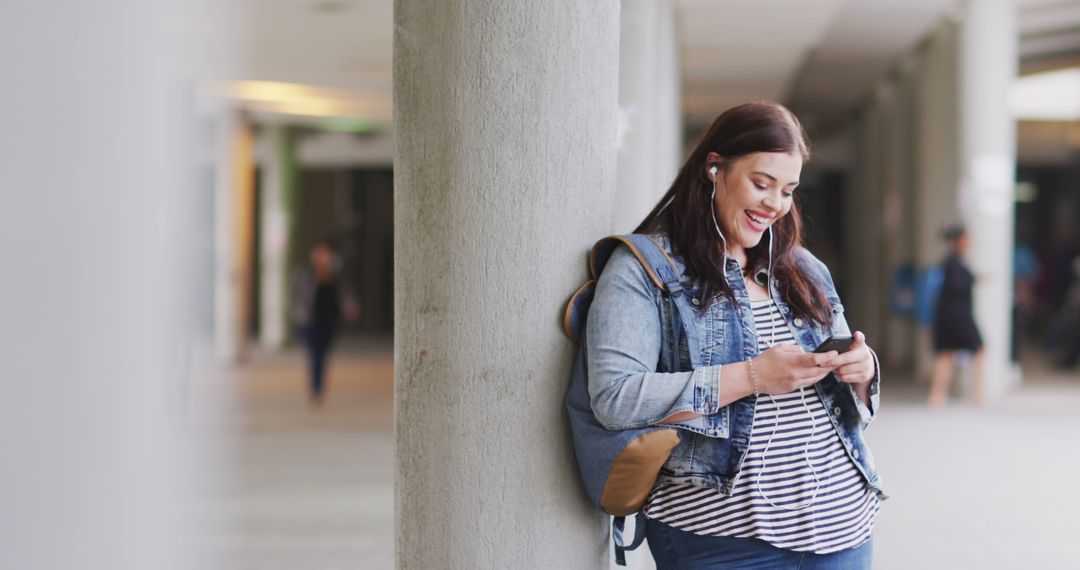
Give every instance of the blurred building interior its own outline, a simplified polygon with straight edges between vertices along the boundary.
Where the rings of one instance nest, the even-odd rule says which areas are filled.
[[[665,191],[688,150],[720,111],[749,99],[783,101],[799,115],[815,147],[799,191],[809,247],[831,267],[846,306],[847,319],[873,339],[895,384],[919,394],[932,358],[927,327],[915,317],[916,283],[945,256],[945,245],[938,235],[947,224],[965,223],[974,237],[973,270],[986,277],[976,292],[976,313],[989,347],[988,384],[995,399],[1005,398],[1025,380],[1022,366],[1011,362],[1014,304],[1023,303],[1023,345],[1035,345],[1064,307],[1070,282],[1069,262],[1080,249],[1075,227],[1080,163],[1080,3],[1053,0],[989,1],[922,0],[900,3],[859,0],[755,3],[705,0],[624,0],[618,4],[619,48],[612,232],[629,232]],[[244,140],[249,147],[231,167],[253,172],[252,177],[217,177],[216,306],[212,330],[219,356],[243,361],[252,344],[279,350],[289,339],[282,285],[315,239],[333,235],[354,275],[365,313],[348,331],[357,338],[386,338],[393,333],[394,277],[427,275],[400,256],[394,271],[394,243],[423,238],[424,231],[394,232],[394,198],[395,156],[434,161],[468,139],[438,126],[394,124],[394,74],[421,73],[423,56],[392,53],[394,18],[389,2],[357,0],[310,2],[278,0],[251,4],[243,64],[233,75],[206,82],[204,95],[217,104],[219,152],[211,162],[222,165],[222,152],[238,154],[220,140]],[[421,50],[460,50],[461,74],[471,74],[469,56],[483,62],[482,50],[473,55],[434,21],[410,28],[399,13],[398,35],[431,26]],[[454,4],[446,30],[464,31],[488,16],[495,30],[502,11]],[[438,202],[452,190],[426,186],[411,174],[404,187],[415,203]],[[1016,293],[1013,252],[1019,245],[1034,255],[1036,266],[1025,270],[1023,291]],[[429,85],[435,98],[446,92],[436,76],[398,82],[399,91]],[[398,565],[405,568],[426,558],[410,550],[399,536]],[[1036,382],[1052,357],[1036,347]],[[407,449],[412,434],[399,423],[398,449]],[[397,398],[408,397],[407,379],[399,378]],[[639,553],[633,564],[648,566],[647,556]],[[408,507],[399,507],[397,517],[413,517]],[[417,530],[398,520],[398,533]],[[406,144],[399,135],[402,128],[412,129]],[[432,471],[447,469],[431,457]],[[397,346],[399,360],[410,349]]]
[[[1015,219],[1039,259],[1051,259],[1057,250],[1077,247],[1069,229],[1075,194],[1079,75],[1076,28],[1080,13],[1074,2],[1028,0],[1002,4],[1007,17],[976,31],[965,9],[978,14],[982,4],[932,0],[895,4],[857,1],[748,3],[683,0],[678,2],[627,2],[622,8],[619,128],[619,173],[614,230],[628,231],[669,183],[684,153],[718,112],[746,99],[773,99],[786,103],[800,116],[816,147],[803,184],[810,247],[831,263],[839,286],[852,299],[847,308],[887,350],[894,367],[918,362],[919,338],[903,317],[892,314],[887,297],[895,267],[911,263],[921,270],[937,262],[945,251],[934,235],[947,223],[965,221],[981,231],[970,201],[974,155],[1001,172],[1016,170]],[[249,129],[249,193],[239,203],[217,198],[217,205],[250,210],[252,219],[218,217],[215,271],[217,288],[236,270],[220,258],[232,248],[248,251],[247,259],[229,258],[251,277],[225,301],[219,293],[215,337],[220,354],[239,356],[250,338],[277,348],[289,337],[280,285],[316,238],[335,236],[357,280],[365,311],[349,333],[374,336],[391,334],[393,228],[392,4],[363,1],[303,2],[277,0],[249,5],[235,70],[203,82],[202,97],[217,102],[216,111],[241,117],[212,132],[226,138],[230,129]],[[1003,272],[996,293],[983,292],[980,308],[987,321],[1000,322],[999,306],[1011,304],[1010,278]],[[986,114],[992,98],[998,124],[997,147],[976,151],[963,137],[987,141],[985,116],[966,118],[976,108]],[[1040,314],[1052,314],[1064,297],[1064,276],[1044,277],[1049,297]],[[1012,238],[987,247],[996,265],[1007,264]]]
[[[1079,0],[614,0],[543,2],[492,0],[271,0],[130,2],[103,0],[61,10],[49,3],[21,3],[0,18],[6,119],[0,165],[17,198],[1,212],[4,254],[19,270],[1,298],[7,328],[0,377],[18,380],[0,403],[8,516],[0,566],[14,568],[607,568],[609,528],[576,491],[561,400],[573,350],[558,328],[559,311],[584,274],[584,252],[598,237],[631,231],[664,193],[690,149],[719,112],[746,100],[777,100],[798,114],[814,145],[798,191],[810,249],[831,267],[850,323],[867,334],[888,373],[885,413],[869,435],[896,498],[884,507],[874,564],[879,568],[1076,567],[1080,562],[1066,535],[1080,465],[1068,455],[1080,383],[1069,345],[1080,332],[1080,17]],[[956,406],[934,416],[923,408],[932,349],[918,310],[920,284],[946,254],[940,231],[959,221],[971,232],[976,315],[987,345],[988,410]],[[360,312],[334,348],[324,408],[304,398],[304,364],[289,311],[290,283],[317,241],[333,239]],[[650,568],[648,552],[637,551],[630,567]]]

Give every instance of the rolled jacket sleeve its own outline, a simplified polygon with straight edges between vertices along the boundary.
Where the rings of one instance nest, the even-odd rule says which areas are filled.
[[[612,254],[598,281],[587,319],[586,346],[591,404],[599,423],[609,429],[627,429],[654,425],[675,414],[685,412],[707,415],[719,412],[720,365],[703,367],[687,372],[656,372],[663,340],[660,309],[657,292],[638,261],[626,248],[620,247]]]
[[[875,417],[880,405],[880,391],[881,371],[878,356],[874,350],[870,349],[874,362],[875,372],[868,391],[870,400],[869,405],[865,404],[859,397],[853,385],[848,384],[848,392],[859,414],[861,428],[866,429]],[[835,295],[835,286],[828,268],[819,260],[807,254],[808,258],[813,260],[813,265],[830,292]],[[852,332],[843,312],[834,313],[837,322],[833,323],[833,332],[850,336]]]
[[[868,392],[870,400],[869,405],[865,404],[858,396],[854,387],[849,385],[849,390],[859,413],[861,426],[864,430],[870,425],[875,417],[880,404],[880,393],[881,371],[878,356],[874,350],[870,349],[874,362],[875,372],[870,384]]]

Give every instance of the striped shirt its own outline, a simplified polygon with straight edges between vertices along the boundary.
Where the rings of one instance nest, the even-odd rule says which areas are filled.
[[[870,539],[880,502],[848,456],[815,389],[809,387],[788,394],[772,396],[763,395],[757,400],[748,452],[729,496],[722,495],[718,490],[681,483],[658,484],[651,493],[646,506],[647,516],[684,531],[702,535],[761,539],[777,547],[789,550],[825,554],[859,546]],[[776,343],[795,343],[791,331],[774,303],[770,300],[752,302],[760,351]]]

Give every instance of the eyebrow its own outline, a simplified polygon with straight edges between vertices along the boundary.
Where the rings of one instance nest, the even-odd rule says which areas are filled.
[[[774,182],[778,182],[778,179],[774,176],[770,174],[763,171],[753,171],[752,174],[757,174],[762,175],[768,178]],[[787,186],[797,186],[800,182],[798,181],[787,184]]]

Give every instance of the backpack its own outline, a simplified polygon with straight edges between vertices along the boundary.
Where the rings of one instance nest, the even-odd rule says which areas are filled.
[[[921,273],[916,292],[916,305],[915,314],[918,323],[925,325],[931,325],[934,321],[936,306],[944,281],[944,268],[940,265],[935,265]]]
[[[683,351],[692,352],[698,345],[694,332],[683,327],[693,309],[683,294],[678,268],[661,246],[648,235],[632,234],[602,238],[593,246],[589,257],[590,279],[575,291],[566,306],[563,322],[565,334],[578,345],[578,352],[565,399],[579,471],[586,490],[594,505],[615,517],[612,526],[616,563],[625,567],[625,550],[635,550],[644,539],[645,519],[640,511],[663,465],[681,440],[675,427],[658,426],[614,431],[601,426],[592,412],[588,386],[587,348],[585,338],[587,314],[599,276],[611,255],[619,245],[625,245],[640,263],[654,285],[661,293],[661,322],[672,326],[664,326],[664,346],[656,370],[663,372],[686,371],[692,366],[679,356]],[[633,542],[627,546],[623,538],[625,517],[638,512]]]

